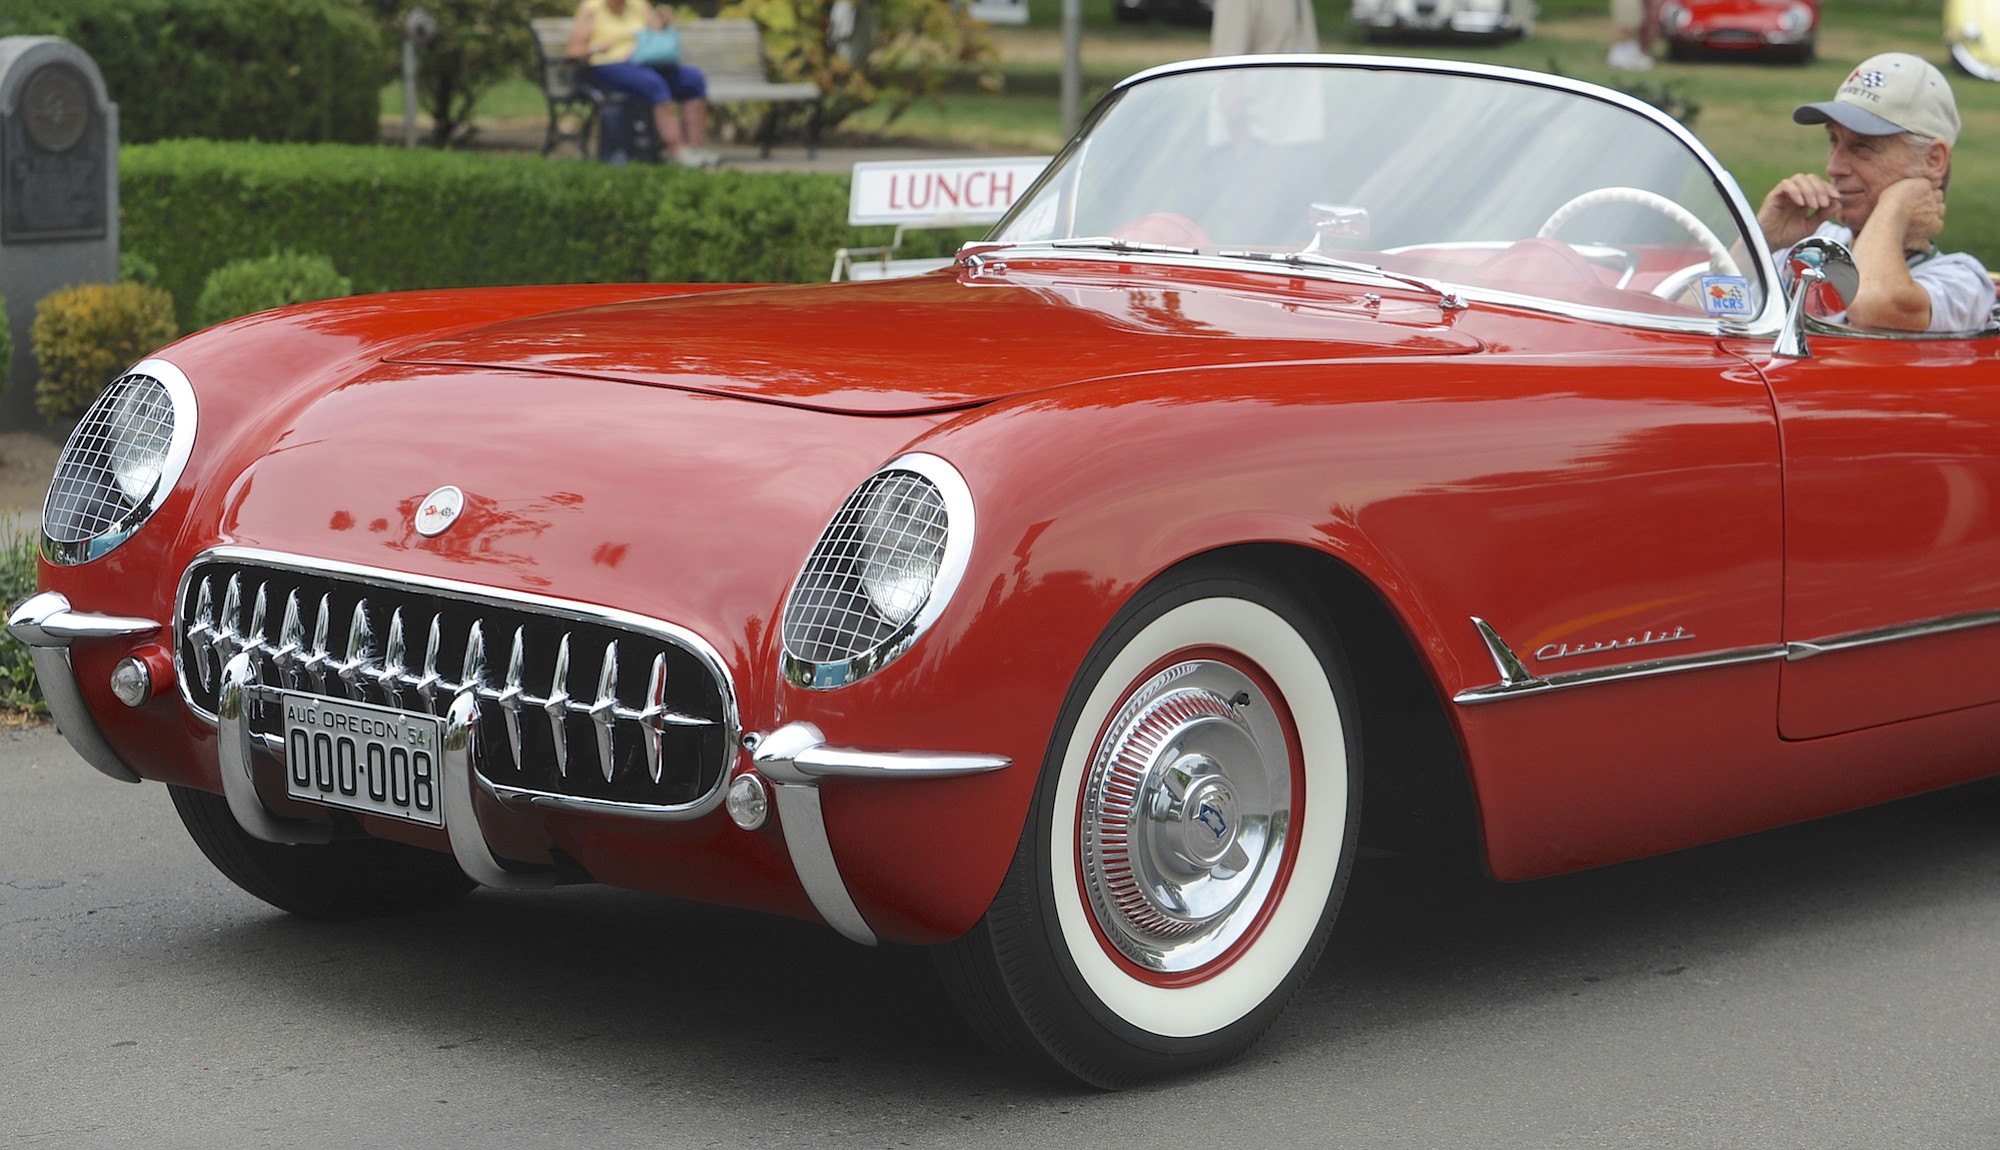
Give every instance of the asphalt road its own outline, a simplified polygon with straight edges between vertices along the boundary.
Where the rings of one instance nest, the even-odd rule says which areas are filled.
[[[1242,1063],[1209,1075],[1119,1095],[1050,1087],[992,1058],[961,1027],[918,950],[859,948],[820,928],[608,890],[476,894],[444,914],[354,926],[295,921],[239,893],[211,870],[182,832],[162,787],[115,784],[82,765],[47,727],[0,737],[0,1147],[959,1147],[1783,1147],[2000,1147],[2000,790],[1984,785],[1591,874],[1516,886],[1451,881],[1403,859],[1368,860],[1359,870],[1333,951],[1275,1032]]]

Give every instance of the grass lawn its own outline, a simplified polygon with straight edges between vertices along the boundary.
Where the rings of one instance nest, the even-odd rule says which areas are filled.
[[[1612,29],[1604,0],[1545,0],[1534,34],[1509,44],[1485,45],[1444,42],[1362,44],[1347,25],[1347,0],[1317,0],[1323,50],[1456,58],[1549,72],[1629,89],[1634,83],[1668,91],[1698,106],[1691,128],[1735,176],[1753,205],[1775,181],[1798,170],[1820,171],[1826,155],[1822,129],[1793,124],[1789,110],[1803,101],[1829,99],[1852,65],[1880,50],[1907,50],[1947,67],[1941,36],[1941,0],[1824,0],[1818,61],[1804,66],[1727,61],[1660,64],[1641,76],[1611,71],[1604,60]],[[876,110],[858,114],[839,126],[842,135],[878,140],[939,141],[1004,151],[1051,152],[1060,146],[1060,0],[1032,0],[1029,26],[991,30],[1006,74],[1002,92],[982,92],[969,83],[954,85],[936,101],[917,104],[892,123]],[[1964,124],[1956,161],[1945,247],[1972,251],[1992,267],[2000,266],[2000,85],[1952,74]],[[1121,78],[1151,65],[1206,55],[1207,28],[1163,23],[1123,24],[1112,19],[1110,0],[1085,0],[1084,106]],[[538,87],[523,79],[492,91],[480,106],[481,117],[537,118],[544,113]],[[384,114],[400,114],[400,99],[385,89]]]

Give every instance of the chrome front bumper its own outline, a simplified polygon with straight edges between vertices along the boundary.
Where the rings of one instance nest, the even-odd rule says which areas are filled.
[[[825,778],[892,780],[935,779],[1002,769],[1012,760],[999,755],[856,750],[828,746],[817,727],[793,722],[762,736],[746,736],[756,776],[774,792],[784,840],[800,882],[822,919],[846,937],[871,946],[878,939],[857,907],[838,869],[821,806],[818,785]],[[469,878],[498,889],[537,889],[554,885],[553,871],[516,869],[493,854],[475,808],[476,787],[504,806],[522,810],[553,809],[594,816],[661,822],[657,808],[548,795],[494,784],[479,771],[474,760],[480,712],[475,688],[460,689],[446,710],[444,746],[440,767],[444,826],[454,856]],[[75,639],[139,637],[161,631],[162,625],[151,620],[75,612],[62,594],[47,591],[24,602],[8,616],[8,631],[31,648],[38,678],[59,729],[87,762],[112,778],[135,783],[143,780],[113,750],[83,702],[68,650]],[[216,715],[221,783],[230,810],[245,832],[264,841],[294,845],[330,841],[332,824],[278,817],[258,797],[251,771],[254,754],[260,749],[283,761],[282,739],[252,729],[251,706],[273,690],[257,681],[252,652],[239,650],[221,669]]]

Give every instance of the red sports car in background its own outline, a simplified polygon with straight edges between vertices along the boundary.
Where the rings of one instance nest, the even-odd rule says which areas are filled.
[[[1122,81],[1009,216],[947,269],[908,280],[725,289],[629,285],[439,291],[308,304],[235,320],[155,352],[106,391],[64,449],[43,516],[42,593],[11,612],[64,735],[106,776],[164,784],[193,839],[230,880],[280,908],[329,919],[432,907],[471,890],[596,882],[817,920],[858,943],[924,944],[972,1024],[998,1048],[1077,1081],[1111,1087],[1235,1057],[1271,1024],[1327,944],[1359,846],[1463,852],[1508,881],[1615,863],[2000,772],[2000,338],[1992,332],[1891,338],[1825,325],[1795,306],[1735,182],[1679,123],[1630,96],[1555,76],[1418,59],[1275,56],[1189,61]],[[1822,245],[1790,270],[1837,284],[1844,253]]]
[[[1802,63],[1814,59],[1819,19],[1819,0],[1668,0],[1660,7],[1660,27],[1671,59],[1684,60],[1706,55],[1711,57],[1742,56]]]

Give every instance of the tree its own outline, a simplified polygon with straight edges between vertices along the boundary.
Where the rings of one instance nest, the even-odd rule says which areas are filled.
[[[784,79],[808,79],[824,92],[821,125],[830,128],[855,111],[886,102],[891,122],[918,99],[933,97],[952,76],[970,72],[984,88],[997,88],[1000,82],[998,58],[981,24],[971,19],[956,0],[739,0],[722,8],[720,15],[750,17],[762,27],[766,50]]]
[[[529,23],[532,17],[569,11],[554,0],[366,0],[368,9],[381,25],[383,42],[400,54],[405,34],[405,19],[419,7],[435,20],[435,33],[417,48],[419,102],[432,119],[431,144],[446,148],[467,136],[478,99],[495,84],[530,67],[536,56]]]

